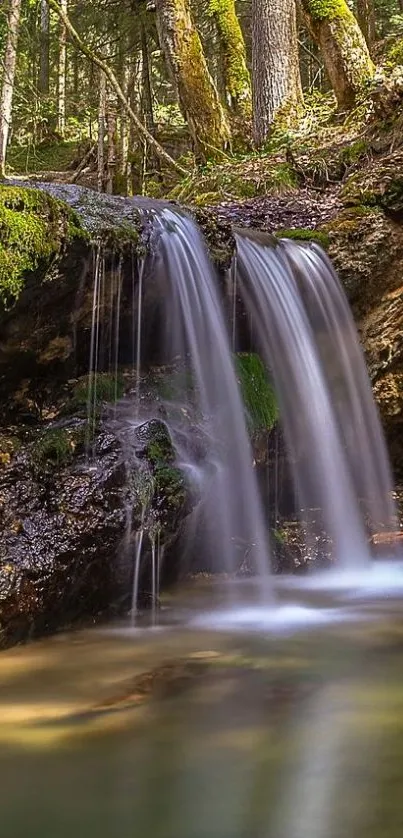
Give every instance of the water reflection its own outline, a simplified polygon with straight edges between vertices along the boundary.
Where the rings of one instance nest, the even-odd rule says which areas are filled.
[[[403,621],[399,599],[357,604],[357,615],[366,608],[366,620],[351,619],[285,634],[189,628],[188,622],[157,632],[126,633],[104,630],[57,638],[3,654],[0,658],[0,798],[3,838],[93,838],[129,838],[146,835],[155,838],[382,838],[402,838],[403,812],[400,801],[403,772]],[[211,609],[211,596],[207,591],[205,601]],[[307,598],[303,607],[312,608],[312,601]]]

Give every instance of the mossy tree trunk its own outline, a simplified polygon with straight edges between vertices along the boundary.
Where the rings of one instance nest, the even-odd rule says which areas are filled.
[[[214,83],[208,69],[200,38],[191,18],[188,0],[156,0],[157,23],[160,42],[177,93],[180,106],[194,142],[196,152],[203,159],[214,157],[218,151],[222,150],[229,144],[230,138],[229,126]]]
[[[252,100],[250,74],[247,65],[245,44],[240,24],[235,10],[235,0],[209,0],[208,13],[215,23],[217,31],[220,50],[220,59],[222,66],[224,84],[230,107],[234,113],[246,118],[250,118],[252,111]]]
[[[356,104],[357,98],[366,83],[373,77],[375,69],[370,56],[367,45],[356,19],[347,4],[346,0],[300,0],[303,13],[307,26],[313,38],[319,45],[329,78],[337,99],[338,105],[341,110],[349,110]]]
[[[252,77],[253,99],[253,134],[255,145],[259,147],[263,145],[268,137],[271,125],[276,115],[282,110],[286,119],[291,120],[301,107],[303,100],[299,64],[295,0],[252,0]]]

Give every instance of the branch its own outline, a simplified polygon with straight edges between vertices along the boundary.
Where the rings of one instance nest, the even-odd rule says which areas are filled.
[[[114,73],[107,64],[87,47],[75,29],[68,16],[61,8],[56,0],[47,0],[49,7],[56,12],[79,49],[90,61],[102,70],[123,106],[136,128],[138,133],[149,145],[153,150],[158,158],[181,175],[187,177],[189,172],[177,163],[162,147],[142,123],[133,110],[124,93]]]

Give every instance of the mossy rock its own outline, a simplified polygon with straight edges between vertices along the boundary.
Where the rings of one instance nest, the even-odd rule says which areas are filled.
[[[61,469],[71,463],[75,454],[82,454],[85,447],[87,432],[85,423],[68,428],[51,428],[45,431],[34,444],[31,450],[31,457],[35,468],[44,469],[52,468]]]
[[[244,403],[249,430],[252,435],[258,434],[264,431],[271,431],[278,419],[278,406],[274,390],[269,380],[267,371],[260,357],[254,353],[238,353],[235,358],[238,378]]]
[[[328,233],[322,231],[306,229],[307,228],[297,228],[293,229],[281,229],[275,232],[275,235],[279,238],[286,238],[301,242],[315,242],[321,246],[325,251],[329,246],[329,237]]]
[[[209,252],[211,258],[218,267],[225,270],[230,267],[235,249],[235,241],[231,224],[217,217],[216,213],[205,208],[197,207],[193,207],[191,211],[195,220],[200,227],[204,236]]]
[[[86,237],[75,212],[58,200],[43,192],[33,189],[4,185],[0,185],[0,304],[7,308],[17,300],[22,290],[27,274],[34,272],[40,267],[50,276],[50,269],[66,249],[67,245],[72,239]]]
[[[356,206],[380,207],[387,212],[398,214],[403,213],[403,153],[400,151],[386,160],[375,161],[362,171],[357,172],[349,177],[341,193],[341,197],[345,207]]]
[[[328,252],[339,275],[355,314],[359,317],[368,310],[385,292],[401,287],[401,265],[403,258],[403,231],[401,225],[391,218],[387,217],[379,207],[353,206],[339,213],[332,221],[319,229],[329,235],[329,245]]]
[[[124,393],[124,381],[123,377],[119,372],[116,376],[108,373],[97,373],[92,376],[86,375],[79,378],[72,386],[71,393],[65,407],[65,412],[73,412],[86,410],[90,397],[92,402],[96,407],[100,408],[103,403],[113,403],[122,397]]]

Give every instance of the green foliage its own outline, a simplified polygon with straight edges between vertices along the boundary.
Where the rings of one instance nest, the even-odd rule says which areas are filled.
[[[56,142],[43,142],[36,146],[31,143],[15,143],[9,148],[7,159],[8,169],[14,172],[24,174],[28,172],[60,172],[68,169],[77,152],[77,143],[74,141],[68,141],[59,140]]]
[[[124,381],[122,376],[118,374],[117,376],[107,373],[96,373],[93,377],[87,376],[81,377],[73,387],[71,400],[69,402],[69,409],[74,410],[82,408],[87,406],[89,395],[89,389],[91,385],[91,398],[99,407],[103,403],[112,402],[123,397],[124,391]]]
[[[23,287],[26,273],[34,271],[41,265],[46,269],[54,262],[61,253],[67,241],[76,236],[84,236],[75,213],[65,205],[44,192],[18,187],[0,185],[0,303],[9,308],[18,297]]]
[[[279,238],[285,238],[292,239],[296,241],[306,241],[315,242],[325,249],[327,249],[329,245],[329,237],[327,233],[315,230],[312,230],[304,228],[296,228],[294,229],[280,229],[274,234]]]
[[[386,59],[389,64],[393,66],[399,65],[403,65],[403,38],[399,38],[396,40],[395,38],[393,43],[388,49],[386,53]]]
[[[51,429],[43,434],[33,447],[32,452],[33,459],[36,465],[41,466],[49,466],[60,467],[68,464],[71,460],[73,456],[75,445],[73,437],[69,431],[65,429]]]
[[[265,430],[270,430],[275,424],[278,418],[278,407],[273,388],[268,379],[267,372],[263,363],[258,355],[254,353],[237,353],[236,358],[236,367],[248,421],[249,429],[252,434]]]
[[[234,0],[209,0],[208,9],[208,14],[215,19],[220,43],[220,51],[222,56],[226,88],[235,110],[247,117],[251,117],[251,96],[250,77],[246,62],[245,44],[239,21],[236,13]]]

